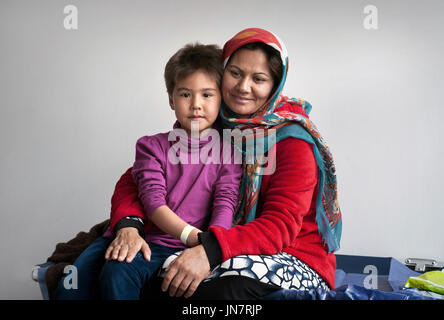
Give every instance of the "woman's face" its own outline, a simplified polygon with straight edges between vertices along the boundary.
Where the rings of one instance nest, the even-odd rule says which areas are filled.
[[[224,71],[222,82],[222,96],[225,103],[231,110],[239,115],[247,116],[257,111],[268,99],[271,93],[274,83],[271,72],[269,68],[266,54],[261,50],[240,49],[231,58]]]

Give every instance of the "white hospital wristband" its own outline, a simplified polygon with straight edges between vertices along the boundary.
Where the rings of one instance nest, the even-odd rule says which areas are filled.
[[[185,226],[180,236],[180,239],[184,245],[187,245],[187,239],[192,230],[195,229],[194,227],[188,224],[189,225]]]

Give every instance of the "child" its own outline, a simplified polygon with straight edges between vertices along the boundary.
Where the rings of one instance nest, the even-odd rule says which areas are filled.
[[[215,225],[230,228],[238,196],[239,186],[242,170],[240,165],[221,161],[208,162],[172,161],[171,155],[177,155],[174,147],[181,144],[178,155],[180,159],[187,160],[199,153],[202,148],[208,149],[213,143],[221,144],[223,139],[206,139],[209,131],[213,128],[218,115],[221,101],[220,87],[222,68],[221,50],[213,45],[186,45],[170,58],[165,69],[165,80],[169,97],[169,103],[177,118],[173,131],[140,138],[136,145],[136,158],[132,171],[147,220],[154,223],[145,238],[151,248],[151,256],[149,261],[143,258],[140,251],[130,263],[103,259],[106,248],[112,240],[110,231],[85,250],[74,264],[78,268],[79,282],[79,295],[62,288],[62,280],[57,289],[58,297],[80,299],[91,296],[91,284],[92,278],[98,278],[101,297],[105,299],[139,299],[141,290],[145,284],[161,266],[167,257],[178,251],[198,244],[198,233],[210,226]],[[102,267],[100,271],[91,272],[85,271],[84,265],[92,266],[92,261],[81,257],[87,255],[93,251],[97,261],[102,254]],[[200,139],[196,140],[193,135],[197,126]],[[82,279],[82,273],[88,273],[89,280]],[[171,141],[171,136],[179,137],[179,142]],[[222,158],[222,153],[210,155]]]

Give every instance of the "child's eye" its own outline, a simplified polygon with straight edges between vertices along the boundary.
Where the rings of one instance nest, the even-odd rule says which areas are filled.
[[[206,98],[209,98],[213,96],[213,95],[209,93],[205,93],[202,95]]]
[[[181,93],[180,96],[183,97],[187,98],[191,96],[190,93]]]

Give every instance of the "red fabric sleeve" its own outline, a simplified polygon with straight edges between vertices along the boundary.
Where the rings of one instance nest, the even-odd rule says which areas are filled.
[[[137,216],[145,220],[144,230],[146,234],[152,224],[150,221],[147,221],[144,213],[143,207],[139,199],[137,186],[133,179],[132,173],[132,166],[123,174],[117,183],[111,201],[111,206],[110,229],[112,233],[114,231],[114,227],[119,220],[127,216]]]
[[[304,216],[310,212],[310,208],[316,188],[318,179],[317,166],[312,149],[312,145],[300,139],[288,138],[279,142],[276,147],[276,169],[272,176],[264,177],[262,184],[267,177],[268,181],[265,191],[261,186],[261,194],[262,210],[256,214],[256,219],[244,225],[239,225],[227,230],[215,226],[210,228],[217,238],[221,248],[223,261],[242,254],[275,254],[290,246],[295,242],[302,225]]]

